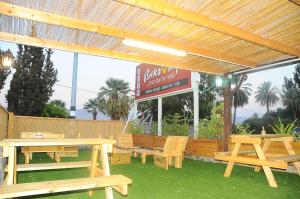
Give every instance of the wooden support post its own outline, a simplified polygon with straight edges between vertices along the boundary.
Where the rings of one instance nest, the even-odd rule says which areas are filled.
[[[60,163],[61,161],[61,152],[56,152],[55,155],[55,159],[57,163]]]
[[[285,147],[289,155],[294,155],[296,154],[290,142],[288,141],[283,141]],[[299,161],[297,162],[293,162],[294,167],[297,169],[299,176],[300,174],[300,163]]]
[[[146,153],[141,153],[142,163],[145,164],[146,162]]]
[[[25,158],[25,164],[29,164],[30,160],[30,156],[29,152],[25,152],[24,154]]]
[[[266,176],[268,182],[271,187],[278,187],[276,181],[272,172],[270,168],[271,167],[263,166],[262,167]],[[262,160],[266,160],[266,157],[265,157],[263,149],[262,150],[261,145],[257,144],[253,144],[254,147],[259,159]]]
[[[7,181],[7,185],[11,185],[16,183],[16,148],[14,147],[8,147],[8,166]]]
[[[228,145],[229,137],[232,131],[232,121],[231,117],[232,111],[231,112],[232,102],[232,97],[231,86],[230,82],[227,81],[227,75],[225,75],[224,78],[227,83],[227,84],[224,89],[224,151],[228,151]]]
[[[269,149],[271,141],[270,139],[266,139],[263,145],[263,148],[262,149],[265,154],[268,149]],[[255,172],[259,172],[261,168],[260,166],[256,166],[254,170]]]
[[[224,175],[224,177],[229,177],[231,175],[234,164],[234,162],[233,161],[229,161],[225,172]],[[235,143],[233,150],[231,154],[232,157],[236,157],[238,154],[241,144],[242,143],[236,142],[238,143]]]
[[[101,158],[102,164],[103,176],[110,176],[110,172],[108,156],[108,148],[111,147],[112,147],[107,144],[103,144],[101,150]],[[106,199],[113,199],[113,196],[112,187],[106,187],[105,189]]]
[[[98,157],[99,147],[100,146],[97,145],[93,146],[92,151],[91,163],[90,172],[90,177],[96,177],[97,175],[97,163]],[[92,196],[93,195],[93,191],[89,191],[89,196]]]
[[[14,137],[14,114],[13,112],[9,112],[8,117],[8,131],[7,138],[9,139],[13,139]]]

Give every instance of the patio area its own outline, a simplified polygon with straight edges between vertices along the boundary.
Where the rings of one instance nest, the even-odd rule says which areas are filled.
[[[295,139],[300,137],[300,110],[299,106],[300,94],[300,2],[295,0],[283,1],[276,0],[272,1],[247,0],[234,2],[210,0],[195,1],[123,0],[82,1],[56,0],[36,1],[4,0],[0,2],[0,41],[74,53],[73,60],[72,87],[71,97],[70,114],[61,119],[41,114],[54,91],[52,87],[57,81],[57,72],[50,70],[54,65],[50,58],[53,52],[47,49],[45,58],[43,49],[35,50],[19,46],[15,60],[8,48],[11,56],[0,52],[1,68],[15,70],[7,99],[7,109],[0,105],[0,145],[1,169],[0,198],[86,198],[171,199],[287,199],[300,199],[300,141]],[[264,130],[267,125],[259,124],[259,131],[250,130],[245,125],[243,134],[236,130],[235,123],[238,91],[251,73],[292,65],[299,64],[299,77],[292,79],[284,78],[286,89],[282,86],[284,94],[293,86],[295,100],[284,107],[293,118],[294,131],[298,127],[298,134],[279,129],[276,133]],[[132,62],[141,64],[136,68],[135,88],[131,89],[128,82],[117,81],[116,90],[98,86],[101,92],[85,91],[98,95],[92,112],[94,121],[76,118],[76,98],[77,87],[78,53]],[[171,116],[177,123],[169,122],[163,102],[167,97],[189,93],[182,109],[185,118]],[[145,132],[140,124],[141,132],[137,133],[130,129],[130,120],[142,118],[139,123],[144,125],[145,111],[140,103],[157,99],[153,112],[154,129]],[[256,98],[256,102],[267,108],[266,114],[269,118],[269,105],[276,105],[269,100],[270,93],[266,92],[265,99]],[[114,154],[120,159],[127,154],[128,164],[113,165],[112,158]],[[103,73],[107,70],[113,70],[109,65],[99,64],[99,71],[82,68],[91,73]],[[214,136],[201,139],[201,132],[211,127]],[[110,120],[97,121],[97,111],[109,116]],[[201,123],[199,114],[203,112],[209,112],[201,119],[213,121],[214,125]],[[151,157],[141,163],[141,159],[131,156],[132,152]],[[287,170],[293,164],[298,174],[282,172],[275,169]],[[183,125],[188,133],[170,128],[178,124]],[[121,144],[120,137],[127,135],[130,139]],[[274,78],[272,72],[260,79]],[[281,94],[275,86],[274,93],[275,97]],[[167,134],[163,127],[169,127],[172,134]],[[67,68],[66,60],[62,60],[60,64]],[[41,99],[33,103],[32,97]],[[298,118],[294,107],[299,108]],[[268,88],[272,83],[263,82]],[[4,58],[10,58],[8,66]],[[24,95],[24,101],[16,99]],[[209,160],[209,162],[197,160],[191,158]],[[40,91],[47,91],[44,97]],[[256,112],[248,111],[256,117]],[[47,79],[50,73],[53,79]],[[208,99],[206,104],[203,96]],[[214,95],[206,97],[207,93]],[[67,78],[69,74],[60,78]],[[187,70],[182,73],[178,70]],[[61,97],[67,96],[64,92]],[[252,165],[244,166],[234,164]]]
[[[111,170],[112,174],[117,174],[121,173],[132,179],[134,183],[129,186],[129,194],[126,198],[131,199],[152,199],[156,198],[165,199],[179,199],[183,198],[196,199],[231,198],[229,199],[242,198],[249,198],[264,199],[268,198],[277,199],[285,198],[294,199],[298,198],[300,194],[300,180],[298,175],[294,174],[274,171],[279,187],[276,189],[268,186],[265,176],[263,172],[255,173],[252,168],[236,165],[230,178],[224,178],[223,175],[226,165],[221,163],[212,163],[188,159],[184,160],[183,169],[176,169],[172,167],[168,171],[154,166],[153,159],[149,158],[146,164],[142,164],[140,158],[132,158],[132,163],[128,165],[112,165]],[[22,183],[50,180],[86,177],[89,175],[89,170],[86,168],[82,169],[70,169],[62,171],[42,171],[20,172],[18,176],[18,182]],[[77,198],[105,198],[105,194],[104,189],[96,189],[92,197],[88,197],[88,191],[72,192],[68,192],[56,194],[33,196],[28,198],[62,198],[66,199]],[[31,163],[43,163],[54,162],[46,154],[36,154]],[[75,160],[90,160],[90,151],[79,151],[79,157]],[[74,158],[62,158],[62,162],[75,161]],[[115,193],[115,198],[124,198],[121,194]],[[20,155],[19,164],[24,162],[24,157]]]

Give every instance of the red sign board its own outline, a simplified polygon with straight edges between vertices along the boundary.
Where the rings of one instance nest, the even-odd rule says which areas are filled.
[[[161,66],[146,64],[140,64],[136,69],[136,79],[135,100],[139,100],[147,98],[157,97],[162,95],[166,95],[169,93],[179,92],[187,89],[191,89],[192,85],[191,80],[191,71]]]

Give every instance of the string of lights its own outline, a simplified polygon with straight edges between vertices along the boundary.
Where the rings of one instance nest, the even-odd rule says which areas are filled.
[[[98,94],[98,92],[84,89],[77,88],[78,91],[83,91],[84,92]],[[56,83],[55,85],[58,86],[71,89],[73,87],[65,85]]]

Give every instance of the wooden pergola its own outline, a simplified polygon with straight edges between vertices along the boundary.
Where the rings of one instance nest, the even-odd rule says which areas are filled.
[[[219,0],[170,0],[166,1],[156,0],[107,0],[97,1],[79,0],[75,1],[71,0],[5,0],[0,2],[0,40],[75,52],[133,61],[174,67],[213,74],[225,75],[241,70],[261,67],[269,63],[300,57],[300,9],[298,0],[289,1],[285,0],[239,0],[235,1]],[[182,57],[169,55],[152,51],[126,46],[121,43],[125,39],[132,39],[184,51],[188,54]],[[228,87],[224,92],[225,110],[225,146],[231,130],[231,92]]]

